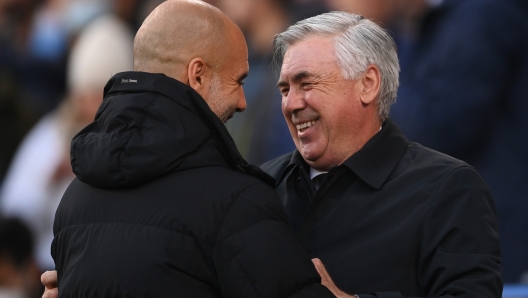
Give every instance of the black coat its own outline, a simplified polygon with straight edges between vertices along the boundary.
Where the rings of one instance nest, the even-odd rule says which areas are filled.
[[[368,141],[366,145],[342,164],[330,170],[320,188],[316,191],[308,176],[309,168],[298,152],[280,157],[261,167],[278,180],[277,190],[282,199],[298,237],[309,254],[322,260],[337,286],[349,293],[357,293],[362,297],[501,297],[502,287],[497,221],[493,200],[483,180],[475,170],[465,163],[407,140],[392,121],[388,120],[381,131]]]
[[[286,223],[287,216],[274,190],[264,182],[272,183],[273,179],[255,167],[250,166],[241,158],[224,126],[195,91],[184,84],[160,74],[126,72],[115,75],[105,87],[105,97],[93,123],[80,132],[72,141],[71,160],[76,177],[64,195],[55,216],[52,255],[57,266],[59,297],[331,297],[329,291],[320,284],[320,279],[311,262]]]

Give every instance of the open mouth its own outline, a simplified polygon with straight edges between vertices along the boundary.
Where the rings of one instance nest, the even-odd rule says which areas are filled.
[[[316,121],[309,121],[304,123],[296,125],[296,127],[299,132],[303,132],[312,126],[315,125]]]

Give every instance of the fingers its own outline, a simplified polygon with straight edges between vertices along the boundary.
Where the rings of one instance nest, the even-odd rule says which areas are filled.
[[[328,287],[333,285],[335,287],[331,278],[326,270],[326,269],[320,259],[316,258],[313,258],[312,261],[317,271],[321,277],[321,283],[326,286]]]
[[[57,298],[58,296],[57,279],[57,272],[55,271],[45,271],[41,276],[41,281],[44,286],[45,286],[45,290],[42,296],[42,298]]]
[[[41,281],[43,285],[47,288],[56,288],[57,286],[57,272],[55,271],[45,271],[41,276]]]
[[[58,296],[58,288],[48,289],[50,288],[45,288],[45,290],[43,294],[42,298],[57,298]]]
[[[317,271],[321,277],[321,284],[327,287],[336,297],[341,298],[351,298],[354,296],[349,295],[346,293],[340,290],[334,283],[332,279],[326,269],[321,260],[317,258],[313,258],[312,261]]]

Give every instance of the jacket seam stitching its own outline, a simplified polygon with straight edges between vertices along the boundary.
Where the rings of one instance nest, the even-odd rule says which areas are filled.
[[[178,229],[171,229],[153,225],[135,223],[123,222],[98,222],[94,223],[84,223],[70,224],[60,229],[55,236],[56,237],[60,235],[64,230],[82,226],[87,226],[108,225],[129,225],[136,226],[149,227],[158,229],[170,232],[177,232],[186,236],[194,239],[194,237],[185,232]]]

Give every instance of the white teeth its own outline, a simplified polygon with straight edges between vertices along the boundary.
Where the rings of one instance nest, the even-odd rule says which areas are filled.
[[[299,131],[312,126],[315,125],[316,121],[308,121],[310,122],[301,123],[303,124],[296,125],[296,127]]]

